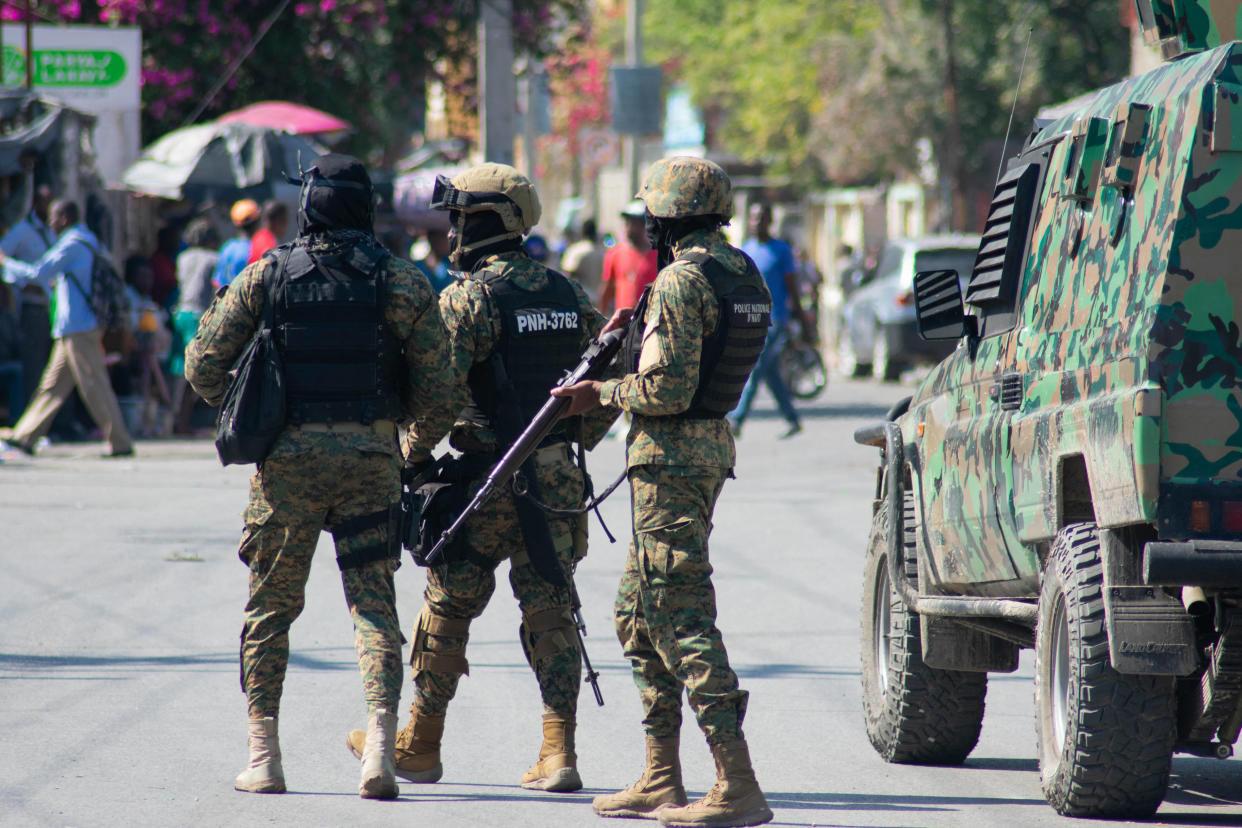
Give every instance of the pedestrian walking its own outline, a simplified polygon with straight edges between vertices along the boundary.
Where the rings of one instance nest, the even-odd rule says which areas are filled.
[[[735,462],[735,445],[724,416],[733,408],[763,347],[773,303],[761,275],[747,256],[728,244],[720,229],[732,215],[731,182],[720,166],[703,159],[677,157],[660,160],[648,170],[638,196],[645,204],[647,233],[660,258],[662,271],[636,308],[624,349],[627,373],[620,379],[581,382],[552,393],[572,398],[570,414],[601,405],[633,414],[627,446],[627,465],[632,494],[633,536],[615,606],[616,629],[642,699],[647,762],[640,779],[624,791],[595,797],[592,808],[601,816],[658,818],[664,826],[747,826],[768,822],[773,816],[756,780],[742,728],[748,698],[729,662],[716,617],[708,539],[715,504]],[[716,765],[717,782],[704,798],[688,805],[680,769],[679,739],[683,690],[704,734]]]
[[[793,405],[791,394],[780,371],[780,356],[787,344],[791,314],[799,320],[801,336],[810,342],[815,330],[814,322],[802,307],[797,268],[791,248],[787,243],[771,235],[772,212],[770,204],[762,202],[751,206],[748,216],[750,235],[741,248],[755,263],[762,274],[773,300],[772,321],[763,352],[736,407],[728,417],[734,436],[739,435],[760,383],[766,384],[788,426],[782,436],[788,438],[802,431],[800,419]]]
[[[51,352],[52,338],[49,292],[39,285],[27,282],[15,296],[22,343],[22,362],[24,378],[24,398],[32,398]],[[34,187],[30,209],[25,218],[13,225],[0,241],[0,252],[14,259],[25,262],[37,262],[56,241],[56,235],[48,225],[50,207],[54,199],[53,189],[46,185]]]
[[[444,405],[454,386],[435,294],[413,264],[393,257],[374,239],[374,190],[364,165],[350,156],[328,154],[303,175],[298,238],[247,267],[207,311],[186,353],[186,378],[212,406],[222,402],[235,360],[252,338],[270,302],[275,341],[283,363],[288,421],[252,478],[239,556],[251,572],[241,640],[241,683],[248,699],[249,764],[234,782],[238,791],[283,792],[286,786],[279,743],[278,717],[289,652],[289,628],[302,610],[311,561],[321,530],[330,531],[354,628],[368,718],[359,789],[362,798],[394,798],[399,794],[393,766],[393,747],[402,674],[401,637],[395,602],[394,573],[400,563],[400,539],[393,525],[399,510],[401,456],[396,429]]]
[[[413,633],[411,719],[397,737],[397,774],[412,782],[433,783],[443,776],[440,750],[447,709],[468,666],[466,648],[471,622],[484,611],[495,589],[497,566],[508,559],[510,584],[521,610],[520,641],[538,682],[543,705],[542,742],[536,763],[521,777],[522,787],[559,793],[581,789],[575,745],[576,713],[581,677],[581,655],[572,617],[571,571],[586,552],[585,516],[547,515],[536,501],[560,510],[581,508],[585,495],[584,473],[574,461],[574,444],[592,447],[606,431],[611,418],[606,413],[585,424],[580,417],[562,421],[543,442],[521,473],[529,496],[517,496],[508,486],[464,524],[461,547],[427,572],[424,605]],[[523,238],[541,217],[540,201],[530,181],[509,165],[486,163],[437,182],[432,207],[449,211],[452,268],[469,276],[454,282],[440,294],[440,306],[450,345],[450,357],[461,381],[460,404],[421,424],[406,454],[417,470],[429,462],[430,452],[448,431],[452,447],[462,453],[454,465],[467,497],[472,497],[493,465],[548,398],[549,390],[573,364],[605,322],[577,283],[532,259],[523,249]],[[347,737],[355,755],[363,742],[361,730]]]
[[[0,430],[0,439],[26,454],[33,455],[39,439],[47,433],[57,413],[76,387],[91,416],[102,431],[109,448],[103,457],[124,457],[134,454],[132,437],[127,430],[105,366],[101,327],[91,307],[92,274],[94,257],[102,254],[99,241],[80,219],[79,206],[73,201],[61,200],[53,203],[49,211],[49,227],[58,236],[52,247],[35,262],[23,262],[0,251],[5,281],[42,286],[48,292],[55,290],[56,316],[53,322],[53,347],[35,395],[14,427]]]

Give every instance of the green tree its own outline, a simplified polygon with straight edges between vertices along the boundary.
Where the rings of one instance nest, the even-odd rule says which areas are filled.
[[[948,177],[958,205],[973,203],[980,187],[989,191],[1012,107],[1015,115],[1010,151],[1025,137],[1037,109],[1123,78],[1129,60],[1128,33],[1122,26],[1114,0],[730,0],[649,0],[645,21],[649,59],[663,63],[667,73],[686,82],[707,119],[711,147],[758,161],[803,183],[873,184],[920,171],[919,147],[931,143],[935,165]],[[1020,86],[1017,78],[1026,52],[1026,67]],[[962,207],[958,225],[971,223]]]

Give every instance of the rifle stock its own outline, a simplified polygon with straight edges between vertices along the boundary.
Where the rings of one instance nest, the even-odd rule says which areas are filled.
[[[477,492],[461,513],[444,532],[426,556],[426,565],[431,566],[438,564],[445,548],[457,534],[471,515],[485,504],[502,484],[509,480],[548,435],[571,402],[568,397],[549,397],[529,424],[492,468]],[[558,382],[556,387],[563,387],[585,380],[598,379],[620,348],[628,326],[606,332],[591,343],[583,353],[577,366]]]

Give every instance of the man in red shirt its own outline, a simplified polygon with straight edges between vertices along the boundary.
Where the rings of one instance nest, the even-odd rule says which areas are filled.
[[[262,226],[251,239],[251,250],[247,265],[258,261],[265,253],[278,245],[281,237],[285,234],[288,224],[288,209],[286,205],[278,201],[270,200],[264,204],[262,212]]]
[[[642,201],[635,199],[628,204],[621,214],[625,222],[625,237],[605,253],[602,276],[603,287],[599,306],[606,316],[613,312],[614,299],[616,308],[635,307],[643,289],[654,281],[658,273],[657,252],[650,247],[646,236],[644,220],[645,207]]]

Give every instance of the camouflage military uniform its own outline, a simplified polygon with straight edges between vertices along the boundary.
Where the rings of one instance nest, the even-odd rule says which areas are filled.
[[[707,543],[714,506],[735,459],[733,440],[725,419],[681,419],[671,416],[688,409],[699,381],[700,356],[704,340],[714,332],[720,316],[715,293],[697,265],[675,261],[660,272],[652,288],[644,318],[632,324],[644,326],[638,373],[604,383],[599,394],[602,405],[623,409],[633,414],[627,449],[634,533],[615,607],[616,629],[643,699],[645,732],[659,739],[677,735],[681,722],[681,692],[683,688],[710,745],[739,739],[748,696],[730,667],[721,635],[715,624],[716,611]],[[697,230],[683,237],[672,249],[674,259],[703,251],[731,269],[744,269],[744,260],[718,230]]]
[[[289,426],[281,433],[253,477],[239,556],[250,568],[250,592],[241,639],[241,682],[248,697],[250,718],[277,717],[288,657],[288,629],[303,608],[305,584],[320,531],[345,520],[383,510],[398,499],[400,456],[395,423],[380,420],[369,427],[356,424]],[[386,323],[403,346],[409,381],[402,407],[416,429],[423,415],[452,394],[454,379],[445,344],[436,297],[428,282],[410,263],[390,257],[385,263],[387,292],[384,310]],[[356,645],[368,708],[394,710],[399,700],[401,679],[401,635],[396,611],[393,575],[400,559],[389,558],[341,571],[343,585],[355,629]],[[263,318],[263,274],[277,265],[271,255],[250,266],[216,298],[187,349],[186,377],[209,403],[218,405],[227,387],[229,370]],[[337,540],[337,556],[387,540],[387,529],[374,527]],[[311,253],[334,235],[312,237]]]
[[[465,553],[428,571],[424,613],[461,622],[436,634],[419,621],[413,658],[414,705],[420,714],[442,716],[455,693],[460,675],[468,671],[464,655],[469,622],[483,612],[495,588],[495,568],[507,557],[510,561],[510,583],[525,620],[522,644],[535,671],[546,710],[570,718],[575,715],[580,682],[581,656],[571,630],[569,591],[548,584],[533,567],[524,548],[512,492],[505,490],[472,516],[463,529]],[[464,382],[470,367],[488,361],[501,338],[502,321],[480,278],[499,273],[520,289],[539,290],[548,285],[547,269],[520,252],[508,252],[486,258],[469,280],[455,282],[440,295],[440,311],[449,332],[451,358],[461,382],[458,402],[464,404],[468,395]],[[467,489],[470,496],[479,488],[497,448],[495,433],[476,423],[451,417],[429,420],[410,443],[407,454],[411,461],[424,460],[452,424],[451,444],[467,458],[481,457],[478,474]],[[557,509],[582,506],[585,482],[566,442],[536,452],[540,501]],[[568,573],[586,551],[582,542],[575,555],[574,536],[585,531],[585,517],[549,517],[549,525],[559,565]],[[573,284],[584,325],[583,350],[602,327],[604,319],[590,303],[580,285]],[[613,416],[585,418],[582,437],[588,446],[599,440]]]

